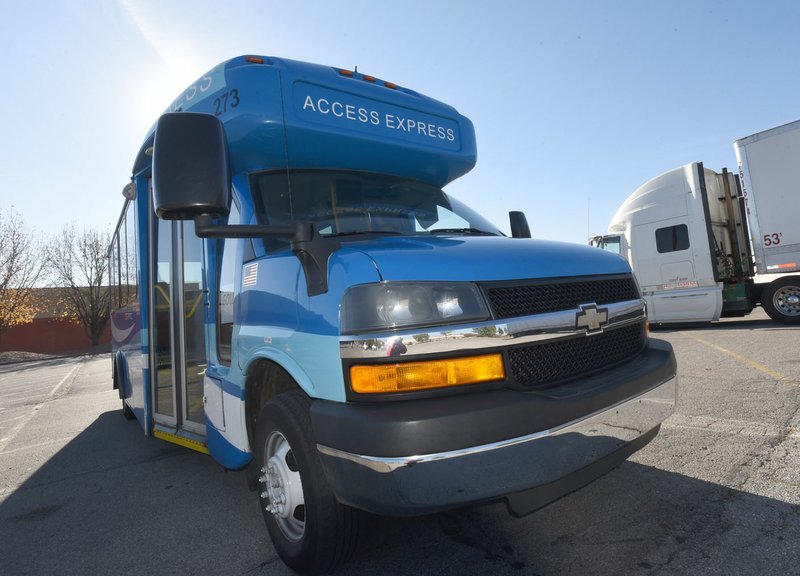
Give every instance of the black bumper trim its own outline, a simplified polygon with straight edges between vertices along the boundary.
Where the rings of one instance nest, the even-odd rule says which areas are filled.
[[[627,458],[645,446],[656,437],[660,429],[660,425],[614,452],[556,481],[505,497],[508,510],[514,517],[522,517],[530,514],[582,488],[621,465]]]
[[[417,400],[369,404],[342,403],[317,400],[312,403],[311,416],[315,442],[336,449],[365,456],[396,457],[444,452],[500,441],[554,428],[596,412],[644,392],[675,376],[676,362],[670,345],[663,341],[651,339],[643,352],[632,360],[616,367],[551,389],[529,392],[504,389]]]

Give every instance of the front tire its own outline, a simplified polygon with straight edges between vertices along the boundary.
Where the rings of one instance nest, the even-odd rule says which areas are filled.
[[[259,500],[270,537],[279,556],[293,570],[305,574],[318,574],[330,571],[351,557],[360,537],[361,512],[339,503],[327,483],[312,439],[308,397],[299,390],[280,394],[271,399],[262,409],[256,425],[255,445],[260,471],[258,482]]]
[[[775,280],[765,287],[761,296],[762,307],[772,319],[780,323],[792,325],[800,324],[800,276],[790,276]]]

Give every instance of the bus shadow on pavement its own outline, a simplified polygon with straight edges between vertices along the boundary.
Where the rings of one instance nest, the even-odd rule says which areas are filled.
[[[368,518],[368,534],[355,558],[339,570],[339,574],[580,574],[795,573],[800,560],[800,506],[628,461],[594,483],[521,520],[511,517],[501,503],[414,518]],[[117,410],[101,414],[89,427],[43,463],[0,504],[0,552],[4,576],[23,574],[292,574],[276,557],[268,540],[255,495],[247,490],[243,474],[223,471],[210,457],[146,437]],[[11,466],[33,465],[22,448],[2,456]]]
[[[233,559],[255,565],[263,562],[266,555],[273,556],[256,502],[241,473],[224,471],[208,456],[143,435],[138,424],[124,419],[120,409],[102,413],[91,425],[38,467],[14,492],[6,495],[0,506],[0,555],[3,575],[32,574],[228,574],[226,565]],[[3,455],[3,461],[13,456],[10,466],[26,465],[25,447]]]

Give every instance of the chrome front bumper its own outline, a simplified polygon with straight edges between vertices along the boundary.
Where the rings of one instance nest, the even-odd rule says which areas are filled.
[[[554,428],[506,440],[447,452],[399,457],[381,457],[360,455],[317,444],[318,453],[327,477],[336,495],[343,503],[380,514],[391,515],[416,515],[528,493],[546,487],[547,497],[533,498],[535,509],[568,493],[602,475],[652,438],[662,422],[674,412],[677,400],[677,375],[642,393],[597,412]]]

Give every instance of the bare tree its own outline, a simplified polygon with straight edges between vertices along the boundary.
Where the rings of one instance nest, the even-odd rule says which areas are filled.
[[[34,235],[11,208],[6,217],[0,209],[0,336],[10,326],[30,322],[36,314],[34,287],[42,275],[45,259],[41,256],[39,246]]]
[[[92,344],[98,344],[109,319],[109,304],[110,292],[107,283],[108,266],[107,249],[110,242],[109,232],[99,232],[93,229],[84,230],[82,234],[77,233],[74,225],[67,225],[53,241],[46,251],[53,282],[64,290],[64,303],[68,315],[81,323]]]

